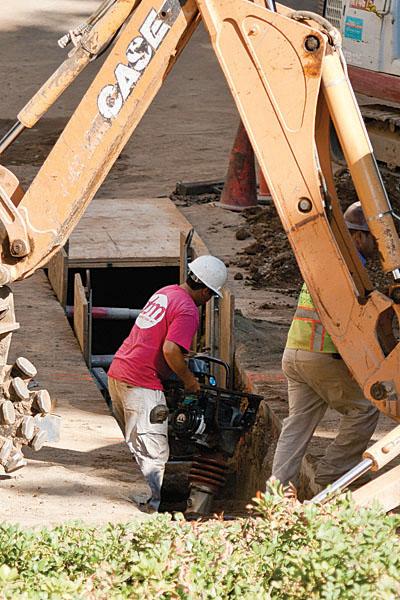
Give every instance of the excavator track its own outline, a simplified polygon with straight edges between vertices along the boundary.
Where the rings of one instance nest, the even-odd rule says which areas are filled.
[[[394,174],[400,176],[400,109],[394,107],[377,104],[361,105],[360,107],[375,154],[380,166],[385,167]]]

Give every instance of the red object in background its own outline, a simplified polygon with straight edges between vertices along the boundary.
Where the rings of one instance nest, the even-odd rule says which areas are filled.
[[[259,184],[258,195],[262,197],[270,197],[271,195],[269,188],[267,184],[261,168],[259,168],[258,171],[258,182]]]
[[[351,82],[355,92],[375,98],[377,103],[384,101],[388,101],[396,103],[400,103],[400,77],[395,75],[391,75],[357,67],[349,66],[348,71]]]
[[[222,208],[238,211],[257,205],[257,193],[254,154],[251,144],[246,131],[241,121],[240,122],[233,147],[230,156],[228,170],[219,205]]]

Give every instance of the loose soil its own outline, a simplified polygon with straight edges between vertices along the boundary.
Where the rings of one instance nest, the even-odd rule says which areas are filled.
[[[236,260],[232,263],[246,271],[246,283],[257,289],[282,288],[284,292],[290,296],[296,295],[302,283],[302,277],[292,250],[274,205],[272,203],[263,207],[259,206],[248,208],[241,213],[244,222],[236,229],[236,240],[248,240],[247,246],[239,251]],[[343,211],[351,204],[358,200],[349,172],[345,169],[341,169],[335,176],[336,187]],[[385,186],[392,206],[396,214],[400,214],[400,178],[387,172],[382,174]],[[170,197],[179,207],[185,207],[195,203],[217,202],[220,196],[216,193],[197,196],[183,196],[173,193]],[[382,290],[392,282],[391,278],[383,274],[378,260],[369,260],[368,269],[375,285]]]

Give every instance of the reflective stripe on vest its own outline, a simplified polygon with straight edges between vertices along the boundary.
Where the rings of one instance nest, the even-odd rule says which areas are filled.
[[[286,346],[289,348],[306,350],[314,352],[336,353],[337,351],[328,332],[325,329],[315,308],[311,297],[305,284],[304,283],[300,294],[298,304],[289,332]]]

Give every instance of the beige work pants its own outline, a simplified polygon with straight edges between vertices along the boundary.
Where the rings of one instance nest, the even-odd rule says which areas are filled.
[[[126,443],[134,456],[151,490],[151,497],[148,502],[151,508],[158,510],[160,502],[160,496],[166,463],[169,456],[168,433],[168,421],[166,420],[162,423],[150,423],[149,415],[152,409],[157,405],[166,403],[165,397],[162,391],[131,386],[119,380],[109,377],[108,382],[114,415],[119,423],[124,434]]]
[[[333,358],[331,354],[317,353],[286,348],[282,360],[283,371],[288,381],[289,415],[284,421],[273,461],[272,474],[284,484],[291,481],[294,485],[298,485],[301,463],[308,444],[315,430],[329,406],[342,414],[337,435],[319,462],[316,471],[316,482],[322,485],[331,483],[358,463],[376,427],[379,411],[364,397],[360,388],[351,375],[344,361]]]

